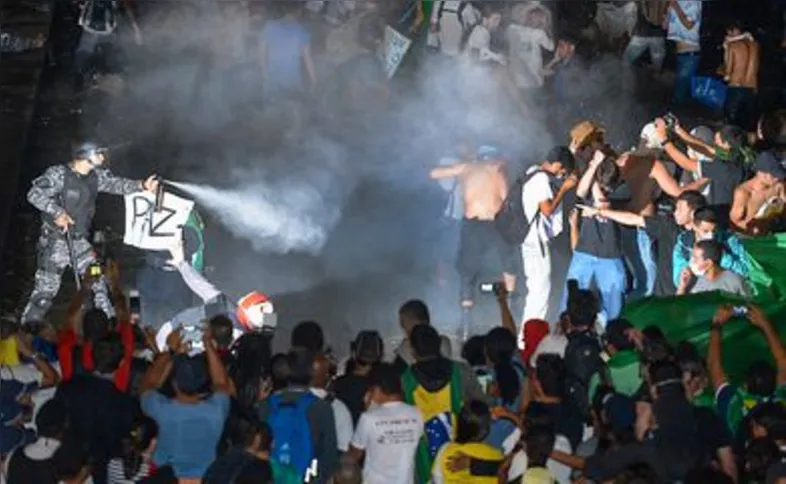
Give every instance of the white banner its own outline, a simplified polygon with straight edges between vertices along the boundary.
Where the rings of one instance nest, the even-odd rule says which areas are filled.
[[[389,26],[386,26],[385,35],[385,67],[389,80],[394,75],[411,45],[412,41],[396,30]]]
[[[182,237],[182,227],[186,222],[194,205],[193,201],[182,198],[170,193],[164,193],[162,206],[159,212],[155,212],[155,195],[148,192],[138,192],[125,196],[125,205],[126,217],[124,243],[133,246],[147,250],[167,250]]]

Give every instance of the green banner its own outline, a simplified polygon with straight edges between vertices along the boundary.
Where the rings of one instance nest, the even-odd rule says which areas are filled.
[[[692,295],[645,299],[627,304],[622,315],[638,327],[658,325],[672,344],[686,339],[697,345],[702,354],[706,354],[710,323],[718,306],[722,304],[742,305],[746,303],[741,298],[720,292],[711,292]],[[786,232],[772,236],[744,239],[743,244],[748,254],[750,268],[749,279],[754,297],[754,303],[761,307],[780,334],[786,334]],[[734,318],[723,331],[723,357],[725,369],[730,376],[740,375],[750,363],[761,359],[772,360],[764,336],[744,318]]]

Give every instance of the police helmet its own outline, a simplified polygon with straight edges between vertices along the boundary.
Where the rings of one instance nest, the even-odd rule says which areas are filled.
[[[90,159],[92,155],[97,154],[101,154],[106,152],[106,148],[101,146],[95,142],[89,141],[82,141],[74,144],[72,148],[72,158],[80,160],[86,160]]]

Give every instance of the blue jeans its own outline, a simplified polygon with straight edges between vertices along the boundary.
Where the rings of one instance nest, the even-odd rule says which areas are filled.
[[[691,80],[696,74],[698,70],[701,55],[697,52],[689,52],[677,54],[676,65],[676,75],[674,95],[674,104],[681,104],[688,100],[691,96]]]
[[[639,273],[634,274],[635,281],[634,294],[638,297],[644,297],[653,295],[657,273],[657,264],[655,258],[653,243],[649,236],[644,229],[638,227],[636,236],[637,240],[638,254],[641,261],[641,265],[637,265],[639,268]]]
[[[590,289],[593,281],[597,287],[601,300],[601,307],[607,321],[618,318],[621,312],[624,300],[624,293],[626,285],[626,274],[623,259],[609,259],[601,258],[577,251],[573,255],[567,274],[567,280],[573,279],[577,280],[580,289]],[[567,291],[564,291],[562,305],[563,311],[567,306]]]

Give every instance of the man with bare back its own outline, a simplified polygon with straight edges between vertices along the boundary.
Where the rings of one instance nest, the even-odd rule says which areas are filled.
[[[627,152],[616,158],[615,162],[619,170],[620,179],[628,185],[631,197],[622,210],[628,211],[644,216],[651,216],[655,214],[656,208],[656,201],[662,192],[674,198],[678,197],[684,191],[699,189],[707,183],[706,179],[701,179],[688,185],[681,187],[661,162],[653,158],[651,154],[634,152]],[[638,227],[636,237],[639,256],[633,260],[640,259],[642,266],[637,268],[634,263],[634,274],[636,282],[634,290],[634,296],[649,296],[653,294],[657,270],[653,242],[644,229]],[[588,170],[596,170],[598,166],[590,164]],[[587,190],[579,184],[578,192]],[[591,181],[592,175],[585,178]]]
[[[724,110],[726,122],[746,129],[751,129],[755,113],[756,92],[758,85],[758,74],[760,59],[759,45],[750,33],[744,32],[738,20],[734,20],[726,29],[726,36],[723,43],[724,55],[724,65],[719,69],[728,85]]]
[[[780,219],[784,217],[784,209],[786,205],[786,192],[783,187],[786,179],[786,171],[772,150],[758,154],[755,164],[755,176],[737,187],[734,193],[734,198],[730,216],[734,228],[739,232],[756,236],[769,234]]]
[[[478,161],[476,156],[474,161],[457,163],[447,166],[435,167],[430,174],[431,178],[437,180],[457,177],[462,189],[464,213],[461,224],[460,239],[457,260],[457,268],[461,281],[461,301],[464,337],[468,336],[471,310],[473,306],[476,287],[482,277],[501,276],[507,290],[510,294],[514,291],[516,265],[515,252],[512,247],[504,241],[495,226],[494,220],[507,196],[508,186],[504,162],[496,160]]]

